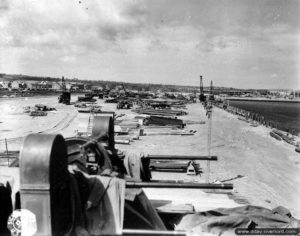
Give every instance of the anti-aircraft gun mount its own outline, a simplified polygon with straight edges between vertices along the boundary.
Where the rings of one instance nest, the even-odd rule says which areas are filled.
[[[69,191],[70,177],[68,170],[68,164],[76,162],[76,161],[81,163],[87,174],[102,174],[105,170],[105,166],[113,165],[113,172],[117,172],[115,176],[123,179],[126,171],[122,166],[121,160],[119,157],[115,148],[114,139],[113,121],[112,117],[107,117],[95,117],[95,120],[91,137],[74,137],[64,139],[60,134],[30,134],[25,139],[20,154],[20,192],[21,208],[31,210],[36,216],[38,230],[36,235],[59,235],[59,232],[65,231],[69,223],[73,221],[72,214],[75,210],[74,205],[70,204],[72,201],[72,192]],[[187,183],[175,183],[168,181],[137,180],[132,178],[126,178],[126,189],[149,188],[184,188],[207,189],[218,189],[227,190],[233,189],[233,184]],[[155,230],[143,229],[137,228],[123,229],[122,235],[185,235],[184,232],[165,230]],[[160,160],[176,160],[180,159],[197,160],[208,160],[207,157],[181,156],[148,155],[143,158],[148,161],[153,159]],[[208,161],[215,161],[217,158],[213,155]],[[102,222],[107,219],[101,219]]]

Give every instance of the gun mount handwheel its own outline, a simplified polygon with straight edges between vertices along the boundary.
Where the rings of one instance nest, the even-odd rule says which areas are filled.
[[[100,135],[102,133],[107,133],[108,137],[108,146],[114,149],[115,145],[114,134],[114,125],[113,118],[110,116],[96,116],[95,118],[94,116],[94,121],[92,131],[92,137],[96,137]]]
[[[61,220],[59,217],[61,215],[60,206],[57,206],[56,199],[58,186],[62,186],[67,184],[69,176],[67,166],[67,151],[64,139],[61,135],[47,134],[29,134],[24,141],[20,153],[20,188],[21,206],[35,214],[38,227],[37,235],[51,235],[56,232],[56,227]],[[60,198],[60,203],[67,206],[70,198],[66,195],[64,199]],[[68,223],[68,215],[63,220]]]
[[[50,134],[29,134],[25,139],[22,147],[20,153],[20,178],[21,188],[26,188],[33,189],[36,187],[40,188],[49,189],[51,185],[60,182],[63,176],[67,175],[67,150],[64,138],[60,135]]]

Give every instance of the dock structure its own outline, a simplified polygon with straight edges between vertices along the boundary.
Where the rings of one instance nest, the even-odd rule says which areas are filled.
[[[146,112],[150,110],[150,114],[134,116],[131,110],[119,110],[114,114],[109,115],[105,114],[80,113],[77,122],[85,119],[89,121],[83,132],[78,135],[65,137],[56,133],[48,134],[46,132],[28,135],[25,139],[21,153],[9,151],[4,152],[0,157],[7,160],[15,159],[12,168],[20,168],[20,199],[23,206],[36,214],[40,234],[55,234],[60,226],[62,212],[73,212],[69,208],[71,200],[76,203],[74,196],[65,190],[72,189],[71,182],[80,186],[79,191],[88,191],[83,183],[87,186],[104,186],[104,194],[108,193],[111,187],[118,189],[115,193],[116,201],[112,200],[113,211],[129,219],[121,218],[116,221],[118,226],[113,233],[121,235],[185,235],[186,232],[180,232],[170,228],[168,217],[191,215],[195,216],[207,211],[212,212],[216,206],[228,208],[243,206],[250,203],[246,200],[238,202],[230,198],[234,188],[233,182],[229,182],[245,176],[238,173],[237,177],[227,176],[222,179],[214,178],[220,174],[212,171],[223,157],[213,153],[214,147],[212,141],[212,112],[217,113],[212,103],[213,87],[211,82],[210,93],[206,102],[193,104],[196,109],[189,114],[182,114],[180,119],[167,116],[161,117],[152,124],[146,124],[147,118],[158,116],[165,113],[174,116],[179,116],[179,111],[184,111],[183,104],[162,108],[167,103],[151,104],[157,108],[139,108],[135,111]],[[140,220],[145,223],[154,219],[158,220],[146,226],[131,224]],[[191,153],[185,140],[189,140],[194,147]],[[138,156],[130,154],[130,149],[136,153],[141,152]],[[242,118],[243,110],[235,110]],[[109,224],[110,218],[99,221]],[[273,130],[274,134],[281,137],[279,131]],[[57,201],[58,196],[64,196],[61,202]],[[111,108],[117,104],[104,104]],[[248,120],[245,115],[245,120],[235,121],[240,123]],[[199,125],[208,124],[200,130]],[[203,105],[205,110],[197,111]],[[209,120],[202,122],[205,116]],[[186,102],[188,109],[191,103]],[[161,147],[168,147],[167,151]],[[144,150],[148,154],[141,154]],[[130,218],[133,214],[137,218]],[[105,196],[102,201],[110,196]],[[216,117],[214,114],[214,126]]]

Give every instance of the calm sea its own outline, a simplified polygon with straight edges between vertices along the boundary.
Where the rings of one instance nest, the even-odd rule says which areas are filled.
[[[300,103],[284,102],[276,102],[254,101],[242,101],[230,100],[230,106],[232,106],[252,112],[259,114],[265,117],[267,121],[277,124],[279,129],[286,131],[288,130],[294,134],[300,134]]]

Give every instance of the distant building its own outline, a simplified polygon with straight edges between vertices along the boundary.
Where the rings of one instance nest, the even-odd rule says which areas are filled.
[[[15,80],[16,81],[12,81],[10,84],[10,88],[13,89],[19,89],[20,88],[19,85],[20,87],[20,82]]]
[[[57,90],[61,90],[62,88],[61,89],[61,84],[58,82],[52,82],[52,90],[57,91]]]
[[[32,88],[32,84],[36,82],[34,81],[26,81],[27,89],[31,90]]]
[[[41,89],[46,90],[52,89],[52,83],[51,83],[47,81],[43,81],[39,84],[41,85]]]
[[[36,90],[40,89],[40,86],[38,82],[33,82],[35,83],[31,83],[31,88],[32,90]]]
[[[8,83],[3,81],[0,81],[0,89],[8,89]]]
[[[3,83],[3,86],[12,90],[20,90],[27,89],[28,86],[26,85],[28,84],[23,81],[19,81],[15,80],[7,83]]]
[[[66,89],[69,90],[71,89],[71,84],[70,83],[66,83]]]
[[[103,87],[101,86],[91,86],[91,90],[94,91],[102,91],[103,89]]]
[[[261,95],[265,96],[270,94],[270,91],[268,90],[258,90],[258,93]]]
[[[47,81],[38,82],[34,81],[36,82],[30,83],[31,84],[27,87],[33,90],[51,90],[52,88],[52,83]]]
[[[85,84],[84,87],[85,90],[91,90],[92,89],[92,85],[90,84]]]
[[[71,87],[71,90],[77,91],[80,90],[84,90],[84,84],[79,82],[75,82],[77,83],[70,83]]]
[[[27,83],[23,82],[20,82],[19,84],[19,88],[23,90],[28,88],[28,87]]]

